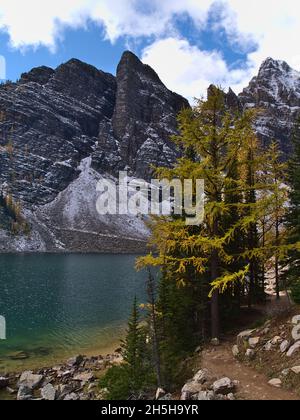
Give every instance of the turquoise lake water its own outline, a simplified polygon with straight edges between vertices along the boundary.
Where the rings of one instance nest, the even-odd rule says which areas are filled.
[[[141,303],[145,301],[145,273],[137,273],[134,268],[136,256],[129,255],[0,255],[0,314],[6,318],[7,328],[7,340],[0,340],[0,372],[36,367],[49,366],[64,360],[76,354],[98,354],[107,353],[115,349],[124,333],[134,297],[136,294]],[[15,360],[20,352],[22,352],[24,360]]]

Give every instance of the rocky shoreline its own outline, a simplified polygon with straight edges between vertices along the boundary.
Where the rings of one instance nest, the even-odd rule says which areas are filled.
[[[7,394],[7,399],[20,400],[100,400],[105,399],[105,390],[99,389],[99,379],[108,368],[121,363],[123,359],[119,352],[105,356],[100,356],[88,357],[79,355],[71,358],[66,363],[49,368],[45,368],[32,371],[25,371],[20,374],[16,374],[0,375],[0,390]]]

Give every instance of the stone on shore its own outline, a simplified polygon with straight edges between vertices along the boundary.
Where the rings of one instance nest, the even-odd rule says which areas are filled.
[[[94,378],[94,377],[93,373],[82,373],[74,376],[74,381],[79,381],[85,383],[91,382]]]
[[[42,375],[33,374],[33,372],[31,371],[26,371],[24,372],[23,372],[19,380],[19,383],[18,383],[20,387],[23,386],[32,390],[37,388],[40,385],[44,378]]]
[[[71,394],[66,395],[64,399],[64,401],[75,401],[80,400],[80,396],[75,393],[71,393]]]
[[[22,401],[32,400],[33,398],[32,389],[28,387],[25,385],[21,385],[18,391],[17,398],[17,400]]]
[[[77,367],[81,365],[81,364],[84,360],[83,356],[79,355],[78,355],[74,357],[69,359],[67,362],[67,365],[70,367]]]
[[[41,391],[41,395],[44,401],[45,400],[54,401],[56,398],[57,393],[55,389],[52,384],[49,383],[49,384],[42,388]]]
[[[6,388],[9,384],[9,379],[5,377],[0,377],[0,389],[2,389]]]

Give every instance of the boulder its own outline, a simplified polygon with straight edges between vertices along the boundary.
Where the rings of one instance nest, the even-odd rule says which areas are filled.
[[[292,322],[293,325],[298,325],[300,322],[300,315],[297,315],[293,317]]]
[[[287,351],[289,348],[291,344],[288,340],[285,340],[285,342],[284,340],[280,346],[280,350],[282,354],[283,353],[287,352]]]
[[[253,349],[255,349],[258,345],[260,342],[260,337],[253,337],[255,338],[250,338],[248,342],[250,347]]]
[[[78,355],[74,357],[69,359],[67,362],[67,365],[70,367],[76,367],[81,365],[81,364],[84,360],[83,356],[79,355]]]
[[[21,401],[32,400],[33,398],[32,391],[33,390],[25,385],[21,385],[18,391],[17,398],[17,400]]]
[[[269,384],[270,385],[277,388],[281,388],[282,384],[282,382],[279,378],[275,378],[273,379],[268,382]]]
[[[250,360],[253,360],[256,356],[256,354],[254,350],[252,349],[248,349],[246,352],[245,356]]]
[[[214,382],[214,383],[212,387],[215,394],[227,395],[233,391],[234,391],[236,386],[234,382],[233,382],[227,377],[226,377]]]
[[[193,382],[200,383],[198,384],[203,384],[209,380],[209,373],[207,369],[202,369],[204,370],[200,370],[194,375],[193,380]]]
[[[290,369],[284,369],[281,373],[281,374],[283,377],[287,377],[289,375],[290,371]]]
[[[156,392],[156,394],[155,399],[158,400],[166,395],[166,393],[162,388],[158,388]]]
[[[240,353],[239,348],[237,345],[234,345],[232,349],[232,353],[235,358],[239,356]]]
[[[299,324],[293,328],[292,333],[292,337],[294,341],[296,341],[300,340],[300,324]]]
[[[18,392],[14,389],[10,387],[6,387],[6,392],[11,395],[13,395],[17,393]]]
[[[273,348],[273,346],[271,342],[272,341],[268,341],[263,348],[265,351],[271,351]]]
[[[202,351],[202,347],[200,346],[198,346],[195,351],[196,354],[200,354]]]
[[[32,390],[37,388],[40,385],[44,378],[42,375],[37,375],[32,373],[34,372],[31,371],[27,371],[23,372],[20,378],[18,383],[19,387],[23,386],[28,388]]]
[[[173,398],[172,394],[167,394],[159,398],[159,401],[171,401]]]
[[[89,392],[95,390],[93,389],[97,388],[98,384],[96,382],[92,382],[94,383],[89,384],[88,389]]]
[[[300,366],[296,366],[292,368],[291,367],[291,371],[296,374],[299,375],[300,373]]]
[[[281,344],[283,340],[280,336],[276,336],[271,340],[271,344],[275,346]]]
[[[246,341],[248,345],[248,341],[254,332],[256,330],[247,330],[240,333],[237,338],[237,344],[240,345],[244,345]]]
[[[72,394],[69,394],[64,397],[64,401],[74,401],[74,400],[76,401],[80,399],[80,396],[75,393],[70,393]]]
[[[6,388],[9,384],[9,379],[5,377],[0,377],[0,389],[2,389]]]
[[[183,389],[182,387],[181,400],[186,401],[184,400],[189,400],[196,394],[200,394],[198,393],[202,391],[202,385],[196,382],[191,381],[184,385]]]
[[[220,345],[220,340],[217,338],[213,338],[211,341],[211,345],[217,347]]]
[[[290,348],[287,353],[287,357],[292,357],[295,353],[299,351],[300,347],[300,341],[298,341],[291,347]]]
[[[73,393],[76,388],[73,384],[67,384],[65,385],[60,385],[59,390],[59,400],[63,400],[66,396]]]
[[[199,392],[197,400],[200,401],[211,401],[215,400],[215,395],[213,391],[203,391]]]
[[[94,378],[94,377],[93,373],[80,373],[82,374],[78,374],[72,378],[76,381],[82,382],[84,383],[91,382]]]
[[[45,400],[54,401],[56,398],[56,394],[57,394],[55,389],[52,384],[49,383],[44,387],[41,390],[41,396],[43,400]]]

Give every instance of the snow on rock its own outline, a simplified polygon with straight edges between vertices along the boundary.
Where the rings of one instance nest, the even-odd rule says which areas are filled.
[[[291,138],[295,121],[300,112],[300,73],[293,69],[286,62],[269,58],[263,62],[258,75],[251,80],[249,86],[238,96],[242,106],[246,109],[257,107],[263,111],[256,121],[255,128],[259,136],[265,145],[274,140],[280,141],[281,147],[284,153],[289,154],[292,147]]]

